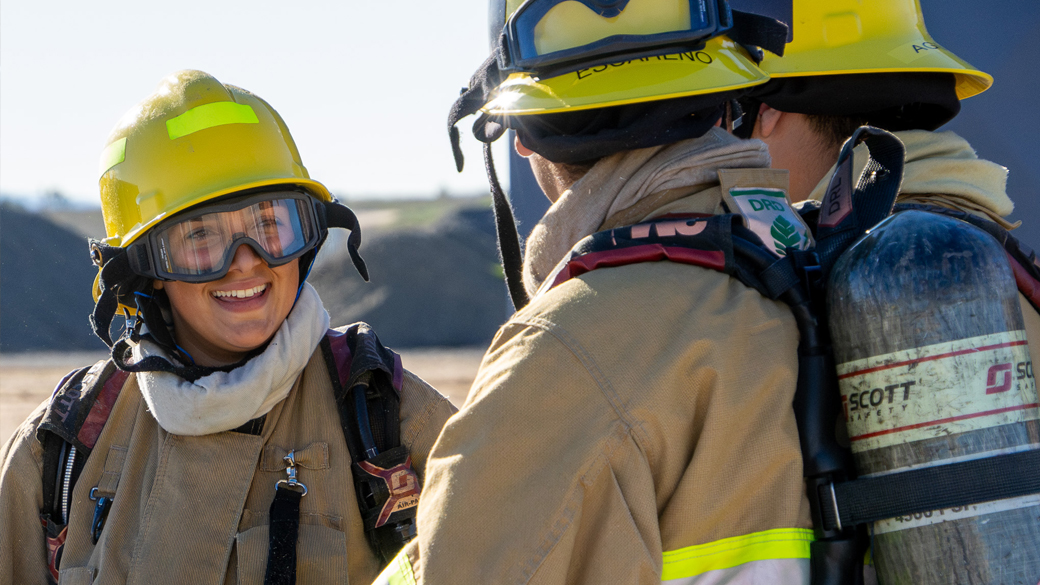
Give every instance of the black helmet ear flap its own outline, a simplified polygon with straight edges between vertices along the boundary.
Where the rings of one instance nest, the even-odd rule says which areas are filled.
[[[336,201],[322,203],[325,213],[325,220],[328,228],[342,228],[350,231],[347,241],[348,252],[355,268],[366,282],[370,281],[369,274],[366,263],[360,255],[358,250],[362,241],[360,225],[354,212],[349,208]]]
[[[112,349],[116,345],[110,334],[111,324],[121,305],[137,307],[136,325],[147,324],[150,336],[163,347],[175,352],[179,350],[171,332],[167,329],[161,306],[156,300],[157,291],[153,290],[150,278],[137,273],[132,269],[126,248],[107,245],[101,241],[91,239],[90,244],[92,261],[101,268],[99,280],[99,295],[90,319],[93,332]],[[128,324],[124,336],[128,335],[136,341],[137,327]]]
[[[500,69],[501,42],[474,74],[471,78],[468,87],[462,89],[460,96],[451,107],[448,118],[448,130],[457,170],[461,173],[464,163],[464,159],[460,144],[460,135],[456,126],[459,120],[467,116],[478,112],[488,101],[495,88],[499,86],[506,76]],[[491,121],[489,116],[482,114],[474,125],[473,132],[478,139],[486,143],[496,140],[504,133],[504,129],[500,123]],[[490,127],[485,128],[489,122],[493,122]]]
[[[93,331],[107,346],[112,347],[113,343],[110,333],[110,326],[118,308],[120,291],[134,279],[142,278],[131,269],[125,248],[108,245],[99,240],[90,239],[91,259],[100,268],[99,285],[100,293],[90,320]]]

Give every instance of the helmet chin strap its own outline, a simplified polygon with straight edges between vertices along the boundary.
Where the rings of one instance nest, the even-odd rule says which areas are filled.
[[[497,118],[482,112],[473,125],[473,135],[484,144],[483,151],[485,167],[491,188],[498,246],[510,298],[517,311],[528,305],[529,299],[522,281],[522,251],[511,205],[497,177],[490,145],[505,133],[506,128]],[[494,51],[472,77],[468,87],[463,89],[460,96],[453,105],[448,117],[449,136],[457,170],[461,172],[464,166],[464,158],[460,145],[460,136],[456,125],[461,118],[478,113],[488,100],[491,93],[506,77],[499,68],[499,55],[501,48],[500,42]]]
[[[504,272],[508,291],[512,302],[516,310],[520,310],[530,302],[522,280],[523,262],[522,251],[514,216],[509,200],[499,182],[495,168],[490,144],[485,143],[483,149],[485,166],[493,196],[493,206],[500,257]]]

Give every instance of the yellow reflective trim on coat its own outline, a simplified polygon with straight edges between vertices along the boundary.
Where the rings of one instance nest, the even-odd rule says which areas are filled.
[[[371,585],[416,585],[416,582],[411,564],[406,553],[402,550],[398,554],[375,580]]]
[[[125,149],[127,138],[124,137],[109,144],[103,151],[101,155],[99,169],[99,175],[103,175],[114,166],[125,160]]]
[[[252,107],[248,105],[225,101],[205,104],[194,108],[174,118],[167,120],[166,124],[169,136],[173,140],[206,129],[222,125],[243,123],[250,124],[258,124],[259,121]]]
[[[664,553],[664,564],[661,577],[663,581],[691,577],[711,571],[731,568],[754,561],[782,559],[808,559],[810,554],[810,544],[814,539],[812,529],[774,529],[720,540]]]

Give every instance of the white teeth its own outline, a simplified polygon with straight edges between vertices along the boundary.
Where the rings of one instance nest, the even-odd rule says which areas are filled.
[[[228,291],[215,291],[212,293],[214,297],[220,298],[225,297],[235,297],[241,299],[248,298],[261,293],[266,290],[267,284],[248,289]]]

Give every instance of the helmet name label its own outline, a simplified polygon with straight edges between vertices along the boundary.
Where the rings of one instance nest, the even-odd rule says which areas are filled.
[[[615,63],[611,63],[577,70],[575,73],[579,80],[587,78],[595,74],[604,72],[611,68],[616,68],[621,67],[635,63],[643,63],[653,61],[683,61],[690,62],[701,65],[710,65],[714,60],[711,55],[703,51],[688,51],[680,53],[644,57]]]
[[[945,52],[942,47],[932,41],[923,41],[920,42],[904,44],[889,52],[888,55],[905,63],[909,63],[937,51],[941,53]]]

